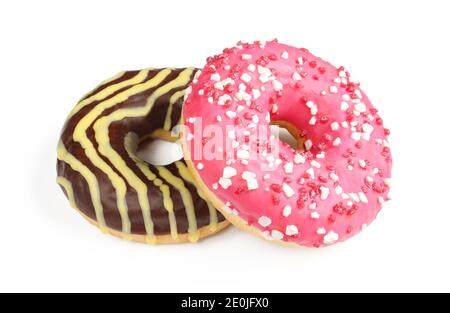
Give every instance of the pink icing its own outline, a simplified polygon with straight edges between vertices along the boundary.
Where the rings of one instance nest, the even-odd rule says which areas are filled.
[[[310,247],[321,247],[345,240],[358,233],[375,219],[388,195],[392,161],[387,138],[389,131],[383,127],[383,122],[368,98],[344,68],[337,68],[312,54],[307,50],[272,42],[241,43],[217,56],[208,59],[208,63],[194,82],[184,108],[184,119],[188,132],[194,133],[194,125],[200,116],[202,131],[209,125],[218,125],[225,130],[226,126],[233,125],[236,136],[231,157],[213,160],[192,160],[202,180],[215,195],[226,204],[227,211],[240,217],[244,222],[257,228],[269,239],[275,239]],[[260,142],[260,158],[247,160],[248,155],[241,151],[247,149],[251,153],[257,153],[256,144],[247,144],[246,135],[254,133],[257,126],[268,129],[271,121],[284,121],[296,126],[306,141],[304,150],[298,152],[268,135]],[[270,146],[280,144],[279,152],[275,156]],[[209,142],[206,135],[200,143],[204,146]],[[194,139],[187,142],[192,148]]]

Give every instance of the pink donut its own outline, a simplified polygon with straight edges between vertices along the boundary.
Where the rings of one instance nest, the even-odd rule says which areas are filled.
[[[219,210],[236,226],[274,241],[310,247],[321,247],[344,241],[358,233],[375,219],[383,204],[388,198],[392,161],[388,140],[389,130],[384,128],[382,119],[358,84],[343,67],[337,68],[312,54],[308,51],[275,42],[240,43],[219,55],[209,58],[206,66],[194,81],[184,107],[183,116],[186,128],[182,139],[190,168],[202,189]],[[285,127],[302,142],[302,147],[296,150],[270,134],[269,127],[272,123]]]

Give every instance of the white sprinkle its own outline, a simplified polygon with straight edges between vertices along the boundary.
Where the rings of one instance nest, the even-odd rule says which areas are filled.
[[[343,128],[349,128],[349,125],[347,121],[342,122],[341,124]]]
[[[344,101],[342,102],[341,103],[340,109],[343,111],[347,111],[349,107],[348,103]]]
[[[259,89],[253,89],[252,91],[253,97],[256,101],[261,95],[261,93]]]
[[[370,176],[366,176],[366,178],[365,178],[368,183],[373,183],[374,181],[374,179]]]
[[[363,192],[359,192],[358,194],[361,201],[361,202],[366,203],[368,203],[368,200],[366,196]]]
[[[317,208],[317,203],[316,202],[312,202],[309,206],[309,209],[312,210],[316,210]]]
[[[294,236],[298,234],[298,228],[294,225],[288,225],[286,228],[286,232],[285,230],[286,235],[290,236]]]
[[[318,162],[314,160],[312,161],[311,162],[311,166],[318,168],[321,168],[321,164]]]
[[[261,75],[260,74],[259,79],[261,83],[266,83],[270,80],[270,76],[268,75]]]
[[[341,78],[337,77],[339,78],[335,78],[333,81],[337,84],[341,84]]]
[[[208,97],[207,101],[208,99],[208,103],[213,104],[214,100],[213,97]]]
[[[272,230],[271,235],[272,239],[275,240],[282,240],[284,236],[284,234],[277,230]]]
[[[271,70],[268,68],[264,67],[260,65],[258,65],[258,73],[261,74],[265,74],[268,75],[266,74],[270,75],[271,74]]]
[[[353,166],[352,165],[348,165],[347,168],[350,172],[351,171],[353,170]]]
[[[360,198],[359,198],[358,194],[354,193],[349,193],[349,195],[354,201],[359,203],[360,202]]]
[[[293,169],[294,165],[292,162],[289,162],[285,164],[284,167],[284,171],[288,174],[293,173]]]
[[[342,194],[343,190],[341,186],[339,185],[337,186],[336,186],[335,190],[337,195],[338,195]]]
[[[366,168],[366,164],[365,160],[360,159],[359,162],[360,167],[362,168]]]
[[[385,201],[383,197],[381,196],[379,196],[378,199],[379,204],[382,205],[383,205]]]
[[[243,73],[241,76],[241,80],[247,83],[249,83],[251,80],[252,79],[250,75],[246,73]]]
[[[318,219],[320,218],[320,214],[317,212],[311,212],[310,217],[313,219]]]
[[[366,105],[364,103],[360,102],[361,103],[357,103],[355,106],[355,109],[359,112],[364,113],[362,112],[366,112]]]
[[[192,141],[194,139],[194,135],[191,133],[190,132],[187,136],[187,141]]]
[[[197,165],[197,169],[200,170],[204,169],[204,167],[203,163],[198,163]]]
[[[341,198],[345,200],[349,199],[349,195],[345,193],[342,193],[341,196]]]
[[[216,183],[212,184],[213,191],[214,190],[218,190],[219,186],[217,183]]]
[[[297,164],[304,164],[306,160],[306,157],[301,154],[297,153],[296,153],[294,157],[294,163]]]
[[[358,132],[353,133],[351,134],[351,138],[356,141],[362,140],[361,139],[362,134]]]
[[[285,51],[281,54],[281,58],[286,60],[287,59],[289,58],[289,55],[287,51]]]
[[[270,225],[271,225],[272,222],[270,218],[265,216],[261,216],[258,220],[258,222],[262,227],[266,227]]]
[[[204,89],[200,89],[198,92],[198,95],[203,96],[204,94]]]
[[[335,173],[330,173],[330,175],[329,175],[332,180],[334,181],[338,181],[339,179],[338,175]]]
[[[220,75],[221,74],[215,73],[211,75],[210,79],[213,81],[219,82],[221,78]]]
[[[194,124],[196,120],[196,119],[192,117],[188,119],[188,122],[192,124]]]
[[[333,146],[339,146],[341,144],[341,140],[340,137],[337,137],[333,142]]]
[[[265,174],[263,177],[264,180],[269,180],[271,177],[271,175],[269,174]]]
[[[217,119],[218,122],[222,122],[222,118],[219,114],[216,119]]]
[[[242,54],[241,57],[243,60],[248,60],[252,59],[252,56],[249,54]]]
[[[350,101],[351,99],[351,97],[347,94],[343,94],[342,97],[343,100],[346,101]]]
[[[362,126],[363,131],[366,133],[372,133],[374,129],[373,126],[367,123],[364,123]]]
[[[232,185],[232,183],[231,179],[221,177],[219,180],[219,184],[223,187],[222,188],[226,190],[227,189]]]
[[[256,174],[252,172],[248,171],[244,171],[242,175],[242,178],[246,180],[256,179],[254,178],[256,178]]]
[[[292,207],[288,206],[285,206],[283,210],[283,213],[282,213],[284,217],[288,217],[290,216],[292,211]]]
[[[232,130],[228,132],[228,138],[232,139],[236,139],[236,136],[235,131]]]
[[[292,78],[294,81],[298,81],[302,80],[302,78],[300,74],[296,72],[295,71],[292,77]]]
[[[256,179],[256,174],[252,172],[248,171],[244,171],[242,175],[241,176],[247,183],[247,188],[250,190],[254,190],[259,188],[258,183]]]
[[[307,107],[311,109],[314,105],[315,105],[313,101],[307,101],[306,104]]]
[[[331,129],[334,131],[338,130],[339,128],[340,127],[338,122],[333,122],[331,125]]]
[[[237,114],[235,113],[237,112],[231,111],[227,111],[226,113],[227,117],[229,117],[231,119],[235,118]]]
[[[304,146],[305,144],[305,149],[308,150],[310,150],[313,145],[312,141],[308,139],[308,140],[305,141]]]
[[[312,168],[308,168],[310,169],[306,170],[306,173],[308,173],[310,177],[310,178],[314,179],[315,178],[314,169]]]
[[[253,123],[257,124],[258,122],[259,124],[259,117],[257,115],[253,115],[252,118]]]
[[[385,184],[389,187],[391,187],[391,179],[389,178],[385,178],[384,181]]]
[[[316,232],[318,235],[322,235],[326,234],[326,229],[322,227],[320,229],[319,227],[316,231]]]
[[[329,89],[330,93],[334,94],[338,93],[338,88],[335,86],[330,86]]]
[[[299,64],[299,65],[303,65],[304,62],[302,57],[299,57],[297,60]]]
[[[274,113],[274,114],[278,112],[278,108],[279,109],[277,104],[275,104],[277,103],[273,104],[272,109],[272,113]]]
[[[318,107],[315,105],[313,105],[310,110],[311,115],[316,115],[318,112]]]
[[[228,166],[224,168],[222,177],[228,179],[233,177],[237,175],[237,170],[235,168]]]
[[[326,200],[328,197],[330,193],[330,192],[329,188],[321,186],[320,188],[321,194],[321,198],[322,200]]]
[[[323,151],[321,152],[317,154],[316,153],[316,158],[320,159],[324,159],[325,157],[325,152]]]
[[[275,91],[281,91],[283,88],[283,84],[277,80],[273,80],[272,83],[273,87]]]
[[[288,185],[285,183],[283,183],[282,187],[283,191],[286,196],[286,197],[290,198],[295,195],[295,191]]]
[[[249,151],[243,150],[241,149],[237,151],[237,158],[240,159],[248,159],[250,158],[250,154]]]
[[[362,100],[362,95],[360,91],[361,90],[356,89],[358,90],[355,90],[354,92],[360,100],[361,98]]]
[[[346,77],[346,72],[342,70],[340,71],[339,72],[339,77]]]
[[[223,95],[218,98],[218,105],[225,105],[227,102],[232,100],[231,96],[227,94],[225,94]]]
[[[254,72],[256,70],[256,66],[253,64],[249,64],[247,68],[250,72]]]
[[[309,124],[310,125],[315,125],[317,120],[315,116],[314,116],[310,119]]]
[[[339,239],[339,235],[336,233],[332,231],[331,231],[324,237],[323,242],[324,244],[329,245],[334,243],[338,241]]]

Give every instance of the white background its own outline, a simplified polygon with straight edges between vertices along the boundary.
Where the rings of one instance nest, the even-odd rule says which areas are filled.
[[[450,290],[450,193],[449,186],[450,85],[449,8],[446,1],[235,1],[41,1],[1,1],[0,8],[0,161],[0,290],[49,291],[265,291],[283,292],[304,291],[423,291]],[[207,57],[240,40],[271,39],[277,37],[283,43],[305,47],[336,65],[345,65],[358,78],[392,131],[391,142],[394,160],[392,199],[373,225],[360,235],[334,247],[317,250],[287,248],[268,243],[232,228],[196,245],[149,246],[130,243],[102,235],[72,210],[55,182],[56,145],[62,124],[79,97],[103,80],[122,70],[169,66],[202,66]]]

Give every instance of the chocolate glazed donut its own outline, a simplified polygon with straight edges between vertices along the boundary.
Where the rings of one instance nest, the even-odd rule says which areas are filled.
[[[200,190],[196,187],[184,161],[178,161],[167,166],[153,166],[140,159],[136,154],[139,143],[149,137],[171,140],[170,129],[179,123],[185,90],[193,78],[196,70],[192,68],[176,69],[167,68],[123,72],[102,84],[83,98],[71,112],[64,126],[58,147],[57,180],[72,205],[76,209],[89,221],[105,232],[125,239],[153,244],[164,243],[195,242],[201,238],[215,233],[228,226],[228,222],[205,199]]]

